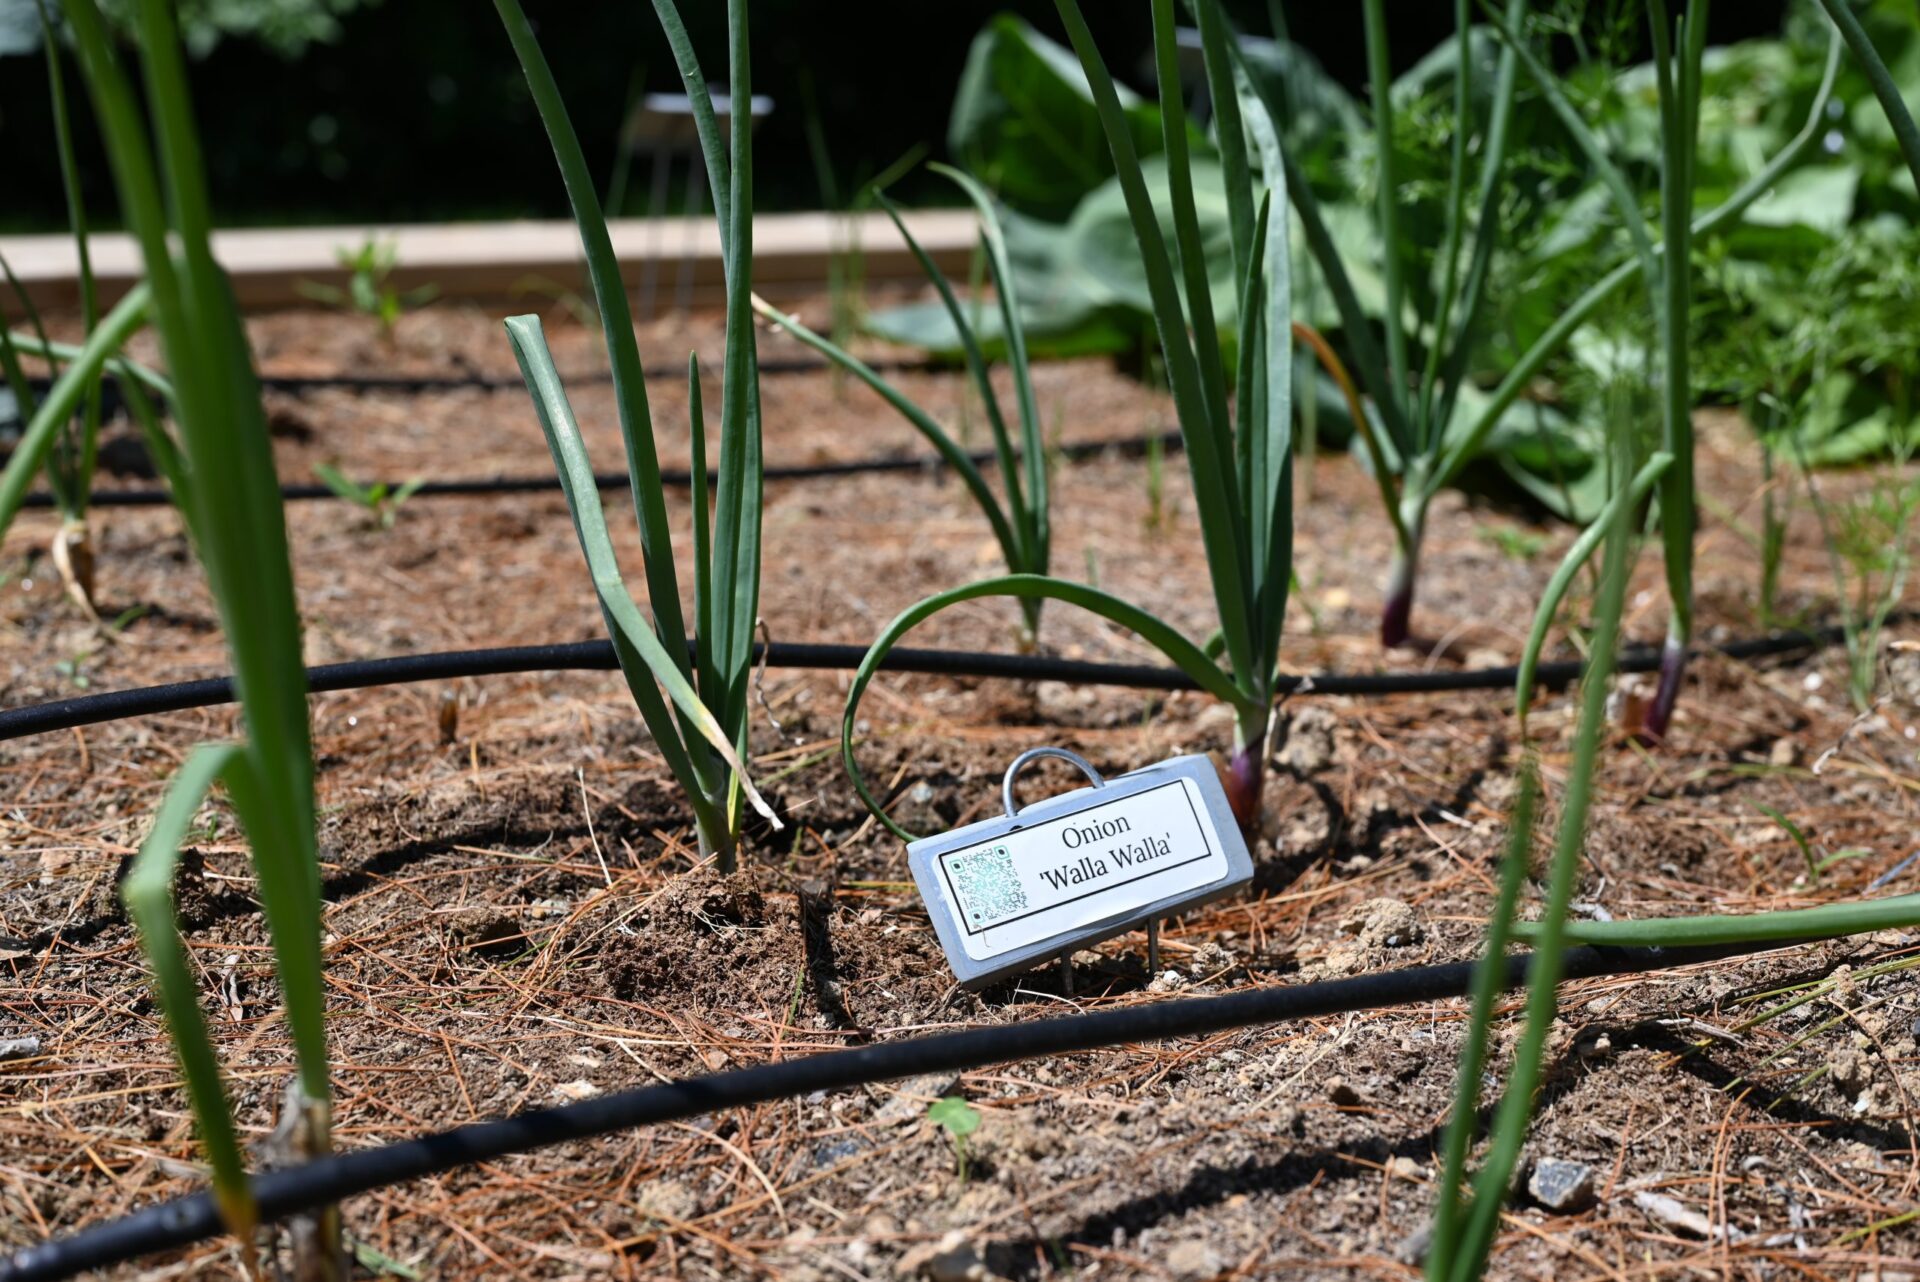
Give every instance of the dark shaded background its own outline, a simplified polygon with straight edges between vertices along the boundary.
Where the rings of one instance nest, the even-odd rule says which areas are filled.
[[[217,215],[223,224],[372,222],[566,215],[565,201],[542,130],[493,9],[485,0],[387,0],[345,17],[343,38],[290,61],[246,40],[228,39],[192,68],[197,114],[205,140]],[[768,210],[818,207],[822,200],[805,137],[800,86],[809,75],[842,193],[922,141],[942,155],[949,104],[972,38],[992,12],[1014,10],[1057,39],[1063,32],[1048,1],[903,3],[899,0],[755,0],[752,13],[756,90],[774,96],[777,108],[756,137],[756,206]],[[606,175],[613,166],[618,127],[637,71],[653,91],[680,88],[650,3],[525,0],[589,155]],[[37,55],[0,60],[0,229],[59,230],[65,218],[53,148],[44,63]],[[1358,0],[1285,0],[1289,31],[1356,93],[1365,89],[1365,51]],[[1083,0],[1083,7],[1116,75],[1140,87],[1149,38],[1147,4]],[[1396,74],[1451,31],[1453,6],[1441,0],[1387,0]],[[69,59],[67,83],[77,105],[87,192],[96,222],[111,222],[112,200],[77,73]],[[1785,0],[1714,5],[1711,39],[1720,42],[1778,31]],[[724,79],[724,5],[718,0],[681,0],[704,65],[716,83]],[[915,173],[894,189],[906,202],[952,202],[953,188]],[[1269,31],[1265,0],[1227,0],[1243,30]],[[631,211],[645,200],[645,164],[635,167]]]

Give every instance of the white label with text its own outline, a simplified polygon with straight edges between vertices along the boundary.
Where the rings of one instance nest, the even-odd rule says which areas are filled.
[[[1111,920],[1171,896],[1200,891],[1230,875],[1228,862],[1199,787],[1184,777],[1116,800],[1045,820],[982,843],[943,854],[936,860],[939,884],[951,908],[967,957],[979,961],[1092,924]]]

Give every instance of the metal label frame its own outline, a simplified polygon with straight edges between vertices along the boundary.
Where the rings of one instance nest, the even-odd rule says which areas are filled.
[[[1111,779],[1103,779],[1082,759],[1061,749],[1043,748],[1021,754],[1007,771],[1003,789],[1006,813],[948,832],[912,841],[907,848],[911,871],[953,973],[964,987],[973,989],[1143,926],[1159,918],[1221,898],[1251,883],[1252,861],[1213,764],[1204,754],[1178,757]],[[948,880],[942,857],[1172,785],[1184,780],[1193,782],[1227,865],[1225,875],[1202,886],[1177,889],[1099,920],[1073,927],[984,959],[969,957],[963,938],[972,930],[956,917],[959,896]],[[1093,784],[1019,807],[1014,798],[1015,776],[1024,765],[1041,756],[1065,758],[1082,768]],[[1184,861],[1131,879],[1138,881],[1191,861]],[[1091,893],[1104,893],[1129,883],[1123,881]],[[1057,901],[1038,911],[1051,911],[1069,901]]]

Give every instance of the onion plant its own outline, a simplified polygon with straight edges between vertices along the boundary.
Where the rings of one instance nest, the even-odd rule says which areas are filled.
[[[1636,509],[1655,484],[1663,486],[1663,531],[1672,568],[1673,538],[1666,492],[1680,454],[1672,432],[1676,406],[1686,408],[1685,321],[1689,290],[1674,256],[1687,251],[1685,197],[1674,189],[1690,184],[1692,138],[1697,122],[1700,65],[1707,5],[1693,4],[1670,31],[1664,0],[1646,0],[1654,35],[1656,85],[1662,105],[1662,228],[1666,262],[1654,264],[1655,249],[1622,182],[1544,69],[1507,29],[1502,35],[1540,81],[1551,105],[1597,166],[1627,218],[1653,302],[1661,353],[1660,396],[1665,449],[1634,470],[1635,431],[1616,422],[1609,461],[1616,491],[1603,510],[1606,555],[1596,607],[1597,618],[1555,850],[1549,867],[1545,908],[1537,921],[1515,921],[1520,888],[1527,874],[1535,766],[1529,757],[1470,1009],[1426,1270],[1433,1282],[1470,1282],[1483,1274],[1532,1115],[1567,945],[1664,946],[1799,940],[1914,925],[1920,921],[1920,895],[1773,913],[1593,923],[1567,921],[1604,723],[1607,680],[1616,656]],[[1471,1202],[1462,1197],[1488,1051],[1499,972],[1511,939],[1535,945],[1523,1030],[1491,1126],[1487,1155],[1473,1186]],[[1815,109],[1816,120],[1831,89],[1838,41],[1833,43]],[[1584,554],[1578,545],[1561,570],[1567,579]],[[1529,649],[1535,655],[1545,627],[1538,619]]]
[[[871,646],[855,675],[843,718],[841,750],[862,801],[896,834],[907,836],[870,791],[852,752],[858,704],[879,663],[904,634],[924,619],[957,603],[993,596],[1060,600],[1082,607],[1138,634],[1234,711],[1235,735],[1227,772],[1227,794],[1242,825],[1250,825],[1259,813],[1267,739],[1292,558],[1290,414],[1291,356],[1286,219],[1271,217],[1275,196],[1283,208],[1287,186],[1272,118],[1233,66],[1226,22],[1215,0],[1196,3],[1205,68],[1215,108],[1238,301],[1238,366],[1230,378],[1217,330],[1195,204],[1185,111],[1181,102],[1173,0],[1151,0],[1151,14],[1170,200],[1171,244],[1149,194],[1141,160],[1117,91],[1076,0],[1055,0],[1094,99],[1141,254],[1192,481],[1219,625],[1218,648],[1226,663],[1155,615],[1094,587],[1036,574],[1011,574],[936,594],[898,615]]]
[[[1471,1203],[1461,1201],[1466,1162],[1478,1113],[1479,1086],[1488,1064],[1492,1017],[1507,945],[1516,930],[1515,909],[1530,866],[1536,763],[1526,760],[1494,911],[1474,987],[1453,1112],[1444,1147],[1444,1165],[1426,1271],[1433,1282],[1467,1282],[1480,1276],[1518,1159],[1541,1074],[1547,1038],[1554,1016],[1565,943],[1565,921],[1577,880],[1595,774],[1607,728],[1606,700],[1618,645],[1624,598],[1635,538],[1632,503],[1611,503],[1605,528],[1605,554],[1588,668],[1581,684],[1579,721],[1575,736],[1529,986],[1526,1021],[1493,1123],[1491,1149],[1474,1184]],[[1616,477],[1633,476],[1638,434],[1629,422],[1613,425],[1610,464]]]
[[[1456,480],[1506,412],[1571,336],[1648,266],[1644,256],[1633,253],[1580,294],[1513,363],[1487,397],[1467,416],[1458,399],[1479,325],[1497,220],[1520,48],[1508,40],[1496,66],[1490,114],[1481,135],[1472,249],[1461,264],[1466,236],[1464,167],[1469,130],[1463,118],[1455,133],[1434,314],[1412,322],[1400,246],[1391,107],[1386,91],[1386,34],[1381,0],[1368,0],[1364,8],[1373,88],[1378,161],[1380,241],[1386,246],[1384,356],[1308,183],[1289,161],[1287,188],[1307,246],[1326,279],[1357,373],[1374,412],[1358,425],[1396,542],[1382,608],[1381,641],[1392,647],[1408,640],[1426,515],[1435,496]],[[1667,230],[1695,240],[1735,221],[1818,142],[1837,64],[1838,37],[1829,48],[1825,74],[1802,130],[1715,208]],[[1455,0],[1461,50],[1456,69],[1456,103],[1469,102],[1474,61],[1468,54],[1467,2]],[[1517,33],[1526,13],[1526,0],[1509,0],[1496,24]],[[1691,485],[1691,468],[1675,462],[1662,488],[1676,495]],[[1656,259],[1682,236],[1668,233],[1654,247]],[[1691,190],[1676,188],[1663,207],[1679,204]],[[1418,351],[1413,335],[1435,334],[1425,352]],[[1677,521],[1671,532],[1676,547],[1690,525]],[[1258,91],[1270,98],[1274,88],[1256,80]]]
[[[1363,3],[1376,161],[1378,231],[1382,249],[1385,304],[1381,339],[1377,342],[1304,176],[1290,170],[1287,186],[1309,248],[1328,284],[1355,364],[1378,417],[1356,422],[1396,542],[1381,614],[1381,642],[1392,648],[1409,640],[1417,570],[1429,504],[1460,469],[1509,403],[1486,407],[1464,432],[1453,430],[1459,392],[1477,336],[1496,233],[1517,77],[1512,53],[1503,52],[1495,69],[1489,114],[1478,136],[1478,176],[1469,220],[1469,145],[1476,60],[1472,54],[1469,0],[1456,0],[1455,109],[1442,243],[1433,266],[1439,277],[1428,291],[1410,290],[1401,215],[1386,22],[1382,0]],[[1416,296],[1431,298],[1432,314],[1409,321]],[[1526,12],[1526,0],[1508,0],[1507,17],[1516,24]],[[1427,333],[1433,335],[1421,351],[1416,342]]]
[[[114,315],[151,308],[171,379],[181,446],[160,456],[220,612],[242,708],[243,742],[196,748],[177,775],[124,890],[158,980],[159,993],[212,1170],[216,1200],[230,1227],[244,1239],[256,1219],[217,1066],[197,1004],[197,987],[167,903],[175,855],[190,818],[213,783],[222,781],[245,832],[271,937],[296,1062],[289,1121],[296,1155],[317,1156],[330,1148],[331,1112],[320,935],[321,901],[314,818],[313,773],[300,635],[282,506],[258,382],[230,285],[212,254],[207,190],[172,6],[165,0],[139,0],[134,17],[153,141],[95,0],[71,0],[66,6],[127,225],[141,248],[147,281]],[[339,1277],[337,1212],[309,1221],[298,1256],[305,1277]],[[86,345],[90,351],[108,345],[111,315]],[[60,381],[67,384],[83,371],[77,360]]]
[[[1658,477],[1660,524],[1670,602],[1669,627],[1662,653],[1658,684],[1640,733],[1653,742],[1667,733],[1684,674],[1692,632],[1692,561],[1696,513],[1689,325],[1692,303],[1692,196],[1707,4],[1702,0],[1690,5],[1676,23],[1669,24],[1664,0],[1648,0],[1661,133],[1659,241],[1662,253],[1654,252],[1654,230],[1622,173],[1566,95],[1555,73],[1541,62],[1514,27],[1496,20],[1493,28],[1508,50],[1523,62],[1551,108],[1596,171],[1622,219],[1643,278],[1657,297],[1654,313],[1660,360],[1661,451],[1667,456]]]
[[[983,254],[994,284],[1019,416],[1019,442],[1017,450],[992,384],[979,335],[946,278],[910,232],[892,201],[875,193],[936,290],[959,335],[962,351],[986,411],[1006,500],[1004,508],[968,454],[932,416],[842,346],[756,298],[755,307],[762,314],[874,390],[924,436],[961,479],[989,522],[1010,574],[1047,575],[1050,561],[1050,522],[1048,476],[1043,430],[1031,379],[1025,336],[1002,230],[990,196],[973,177],[943,164],[928,166],[955,181],[979,213]],[[1030,651],[1037,643],[1043,597],[1020,597],[1023,620],[1021,650]]]
[[[48,421],[37,438],[30,433],[10,461],[0,490],[22,494],[34,471],[44,470],[62,521],[52,544],[52,558],[68,595],[89,615],[96,618],[94,556],[88,512],[98,456],[98,437],[102,414],[102,381],[97,371],[85,384],[79,410]],[[64,195],[77,254],[77,274],[83,327],[90,336],[100,324],[99,296],[92,268],[87,214],[79,182],[65,81],[53,23],[45,0],[35,0],[49,80],[51,114]],[[19,360],[22,347],[0,326],[0,365],[24,420],[33,421],[38,407]],[[37,341],[30,348],[57,377],[61,365],[35,307],[2,258],[0,263]],[[0,532],[8,526],[17,508],[0,507]]]
[[[760,585],[763,470],[757,359],[750,303],[752,252],[751,130],[742,124],[723,136],[712,110],[708,88],[673,0],[653,0],[692,105],[721,231],[727,298],[726,348],[715,507],[709,520],[706,434],[697,360],[691,360],[689,381],[693,477],[694,635],[686,628],[650,411],[629,304],[598,197],[555,79],[518,0],[495,1],[547,131],[581,236],[613,373],[653,621],[650,626],[629,592],[614,553],[585,446],[537,316],[511,317],[505,324],[561,481],[600,607],[631,693],[669,769],[690,800],[702,853],[733,870],[746,800],[779,826],[747,775],[752,649]],[[746,0],[728,0],[731,92],[743,103],[750,92]]]

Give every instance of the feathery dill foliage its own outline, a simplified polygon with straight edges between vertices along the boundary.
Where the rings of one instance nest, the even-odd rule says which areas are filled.
[[[734,868],[746,800],[780,827],[746,774],[753,639],[760,590],[763,469],[758,371],[750,301],[752,256],[751,128],[744,121],[722,134],[703,75],[673,0],[654,0],[693,109],[720,228],[728,302],[717,482],[709,516],[706,432],[697,360],[690,360],[693,497],[693,633],[689,633],[682,605],[648,399],[628,300],[591,174],[552,73],[518,0],[495,2],[548,133],[581,236],[612,369],[653,621],[649,625],[627,588],[613,549],[585,446],[537,316],[511,317],[505,324],[557,469],[608,631],[640,714],[693,810],[700,846],[724,871]],[[745,0],[728,0],[730,87],[734,102],[749,102],[751,77]]]
[[[218,1069],[169,900],[178,845],[207,791],[223,782],[250,845],[258,892],[268,922],[297,1066],[289,1102],[296,1150],[311,1157],[330,1148],[331,1110],[320,936],[320,891],[305,677],[283,511],[257,379],[228,280],[212,256],[207,189],[172,6],[164,0],[139,0],[134,21],[150,120],[142,114],[95,0],[69,0],[65,7],[106,146],[123,214],[141,249],[147,280],[96,329],[60,384],[102,360],[123,327],[150,304],[167,365],[180,438],[177,444],[154,422],[142,396],[137,408],[208,576],[226,636],[242,710],[243,742],[198,747],[178,772],[123,890],[158,978],[158,988],[213,1175],[214,1196],[228,1224],[245,1241],[256,1216]],[[338,1217],[330,1210],[306,1223],[297,1257],[305,1277],[338,1277]]]
[[[1171,243],[1152,196],[1114,83],[1075,0],[1056,0],[1071,42],[1086,74],[1140,250],[1185,446],[1219,622],[1218,651],[1199,645],[1151,613],[1095,588],[1040,574],[1012,574],[936,594],[906,610],[874,642],[856,673],[843,717],[842,755],[862,801],[896,834],[907,837],[871,792],[853,754],[853,736],[859,702],[878,665],[906,632],[931,615],[964,601],[993,596],[1060,600],[1091,611],[1138,634],[1235,712],[1235,738],[1228,769],[1228,796],[1243,826],[1258,816],[1274,687],[1292,560],[1290,398],[1292,362],[1286,218],[1272,216],[1276,202],[1283,211],[1287,186],[1273,116],[1249,88],[1216,0],[1195,4],[1207,79],[1215,109],[1239,309],[1238,372],[1230,379],[1217,331],[1195,203],[1185,110],[1180,98],[1174,0],[1152,0],[1151,13],[1170,201]]]
[[[1019,417],[1020,442],[1018,452],[990,379],[984,349],[975,328],[948,281],[910,232],[894,204],[883,195],[875,194],[935,288],[959,335],[962,351],[986,412],[1006,500],[1004,507],[965,450],[927,413],[859,358],[756,297],[756,310],[874,390],[920,432],[960,477],[991,526],[1009,573],[1046,576],[1050,563],[1050,501],[1044,436],[1031,379],[1024,329],[1001,226],[990,196],[973,177],[942,164],[929,167],[953,180],[972,203],[981,219],[981,243],[997,296],[1007,362],[1012,372]],[[1023,621],[1019,647],[1026,652],[1036,647],[1043,597],[1020,597]]]

